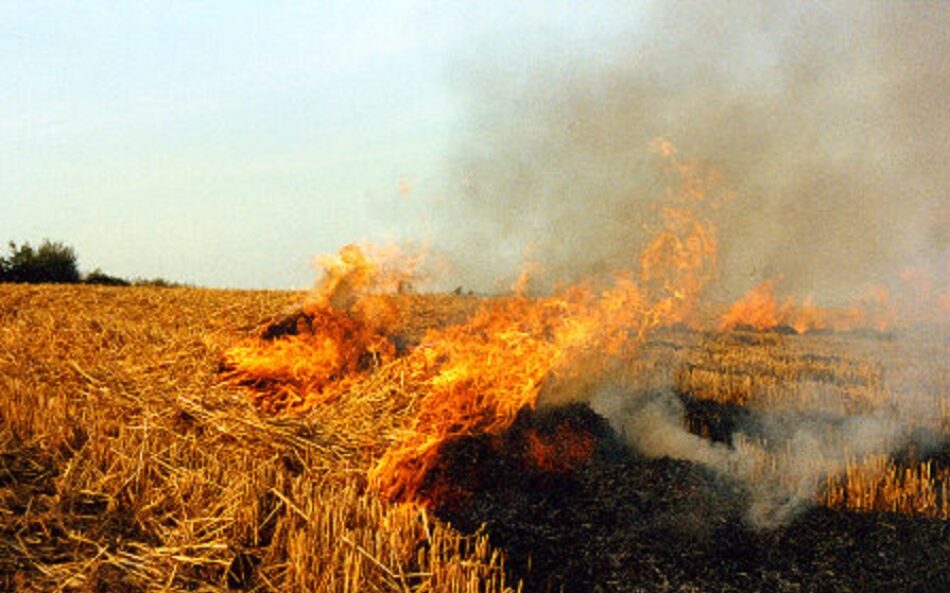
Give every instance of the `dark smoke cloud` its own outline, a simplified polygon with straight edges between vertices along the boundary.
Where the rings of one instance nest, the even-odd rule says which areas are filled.
[[[736,195],[717,212],[721,243],[721,280],[713,295],[731,299],[764,278],[779,278],[779,289],[834,301],[849,298],[862,283],[891,281],[902,266],[921,265],[946,274],[950,242],[950,170],[950,67],[950,5],[943,3],[659,3],[624,36],[579,49],[556,39],[513,57],[510,44],[496,50],[480,46],[454,70],[467,107],[466,131],[453,156],[455,180],[437,214],[446,230],[433,245],[449,252],[458,282],[483,290],[496,288],[498,279],[515,273],[525,253],[543,263],[547,278],[569,280],[611,269],[634,266],[655,201],[664,185],[648,147],[653,137],[666,137],[683,152],[718,166]]]

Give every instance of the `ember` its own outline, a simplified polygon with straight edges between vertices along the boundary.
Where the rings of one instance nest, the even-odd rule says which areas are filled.
[[[553,435],[546,435],[536,432],[528,432],[527,437],[529,456],[534,466],[544,471],[553,472],[566,472],[589,460],[594,448],[593,438],[589,435],[575,432],[565,426],[559,426]]]
[[[267,412],[299,412],[347,403],[347,399],[388,381],[381,400],[399,411],[385,432],[365,440],[367,485],[386,500],[425,507],[467,531],[486,525],[493,544],[506,549],[511,576],[533,591],[611,586],[628,578],[658,586],[701,586],[753,572],[764,583],[772,570],[785,578],[829,568],[805,549],[783,561],[784,546],[824,535],[848,539],[867,529],[867,520],[847,512],[895,511],[916,519],[926,540],[941,526],[926,521],[947,516],[947,468],[929,461],[893,464],[888,454],[907,440],[904,424],[917,421],[938,441],[947,419],[944,400],[880,399],[887,373],[876,363],[786,349],[784,340],[820,339],[795,333],[889,329],[895,317],[888,290],[875,286],[849,307],[832,309],[776,298],[770,281],[758,286],[721,316],[719,329],[770,330],[770,334],[719,333],[673,330],[704,326],[703,291],[717,273],[717,237],[708,212],[721,197],[716,171],[682,158],[668,142],[658,141],[654,148],[676,183],[657,208],[654,235],[628,268],[535,295],[527,293],[535,265],[525,266],[512,295],[475,301],[470,312],[446,322],[418,325],[405,313],[406,293],[418,259],[401,264],[368,248],[345,247],[337,257],[324,259],[324,279],[302,309],[269,325],[256,340],[227,352],[227,379],[249,388],[256,403]],[[666,374],[659,389],[636,389],[651,373]],[[841,523],[830,525],[828,508],[842,514]],[[859,566],[846,574],[859,580],[867,576]],[[673,350],[655,359],[657,343]],[[913,562],[900,556],[895,567]],[[866,554],[882,553],[870,544]]]
[[[436,514],[467,531],[485,529],[494,543],[506,550],[509,574],[523,580],[525,591],[675,591],[679,590],[720,591],[726,583],[740,590],[769,591],[792,584],[805,590],[845,591],[841,584],[861,582],[867,591],[889,592],[893,583],[907,584],[907,590],[942,592],[950,585],[950,574],[936,570],[932,559],[950,560],[945,521],[925,517],[811,508],[792,524],[767,531],[755,530],[743,518],[749,493],[739,484],[715,475],[696,464],[664,458],[649,459],[624,446],[603,420],[585,406],[573,405],[519,418],[511,434],[537,422],[590,427],[589,434],[598,436],[591,460],[562,475],[525,473],[516,461],[506,458],[513,449],[480,447],[475,439],[458,443],[440,465],[442,472],[469,475],[473,468],[490,468],[491,475],[468,492],[465,505],[439,505]]]

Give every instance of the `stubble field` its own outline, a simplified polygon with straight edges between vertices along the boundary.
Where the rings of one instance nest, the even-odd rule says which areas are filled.
[[[574,460],[563,466],[549,460],[519,472],[510,451],[472,441],[445,452],[440,469],[465,495],[443,505],[389,502],[372,487],[366,475],[413,421],[426,386],[416,384],[401,358],[379,365],[337,399],[295,413],[269,413],[254,405],[253,390],[228,380],[228,349],[257,339],[263,327],[295,309],[299,293],[145,287],[2,286],[0,290],[0,591],[424,591],[585,590],[664,591],[789,590],[943,591],[950,586],[950,447],[950,348],[944,338],[923,337],[911,348],[891,335],[782,335],[777,333],[659,330],[623,372],[644,381],[631,389],[671,389],[690,434],[743,465],[727,479],[713,476],[710,460],[636,452],[651,445],[617,436],[636,427],[585,415],[591,409],[614,421],[595,397],[548,419],[526,411],[515,425],[558,432],[564,425],[597,437],[595,451]],[[394,296],[409,349],[431,328],[465,320],[484,302],[478,297]],[[751,526],[754,483],[768,483],[796,504],[768,510],[772,524]],[[823,443],[804,457],[776,436],[805,426]],[[899,419],[900,425],[872,438],[848,418]],[[831,452],[819,433],[841,429],[826,441],[841,446]],[[696,514],[697,491],[710,511]]]

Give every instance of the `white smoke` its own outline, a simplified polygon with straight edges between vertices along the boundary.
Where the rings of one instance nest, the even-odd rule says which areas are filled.
[[[653,458],[667,457],[699,464],[743,485],[750,495],[746,518],[752,527],[769,529],[786,524],[800,512],[814,504],[817,496],[828,478],[841,474],[850,461],[875,453],[892,451],[904,443],[910,434],[907,426],[895,414],[882,412],[844,417],[812,417],[803,413],[766,414],[760,419],[758,439],[740,433],[734,433],[732,446],[702,438],[687,430],[684,423],[684,408],[678,397],[668,390],[631,393],[618,388],[602,388],[589,403],[593,410],[608,419],[614,429],[633,447],[645,456]]]

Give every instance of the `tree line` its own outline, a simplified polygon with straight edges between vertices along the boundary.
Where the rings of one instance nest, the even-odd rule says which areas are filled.
[[[80,283],[116,286],[142,285],[157,286],[174,286],[178,285],[162,278],[129,280],[107,274],[98,269],[84,275],[79,272],[78,258],[73,248],[61,242],[54,242],[46,239],[37,248],[27,243],[19,245],[12,241],[8,243],[9,255],[0,255],[0,282],[13,283]]]

